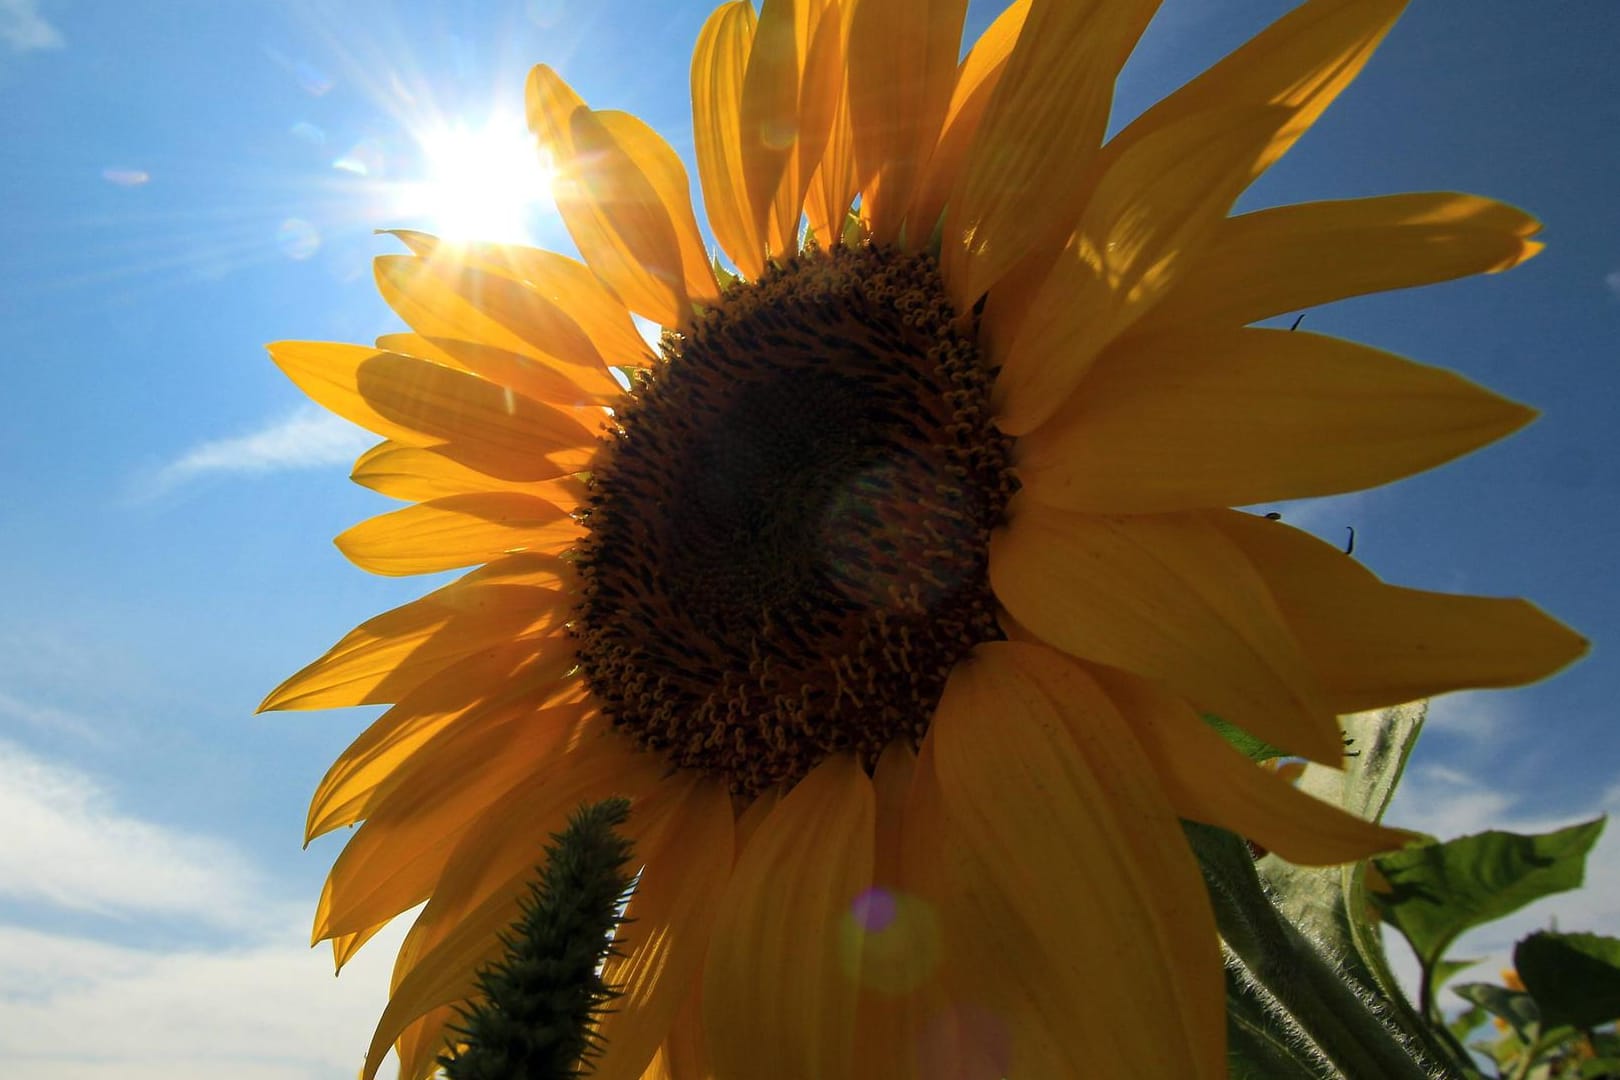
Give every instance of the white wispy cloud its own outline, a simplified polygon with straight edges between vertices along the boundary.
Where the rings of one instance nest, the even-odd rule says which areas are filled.
[[[12,53],[19,53],[63,47],[64,40],[60,32],[42,16],[38,8],[37,0],[0,0],[0,39]]]
[[[1425,721],[1425,728],[1484,742],[1501,740],[1508,735],[1513,725],[1512,708],[1500,694],[1491,691],[1475,692],[1466,691],[1441,695],[1430,702]]]
[[[1604,279],[1604,283],[1612,294],[1620,299],[1620,270],[1616,270],[1606,275]]]
[[[262,892],[253,870],[230,846],[214,838],[166,828],[121,811],[107,790],[88,774],[43,759],[14,744],[0,740],[0,821],[0,897],[127,920],[142,916],[166,916],[202,920],[210,925],[239,927],[263,914],[255,911],[255,897]]]
[[[159,469],[138,485],[137,496],[148,498],[163,494],[188,481],[211,474],[258,473],[348,464],[375,442],[377,438],[345,420],[310,405],[247,434],[202,442]]]
[[[369,944],[334,980],[329,949],[306,947],[302,927],[288,926],[272,940],[234,948],[155,951],[0,925],[0,1054],[17,1074],[35,1080],[212,1080],[224,1076],[246,1080],[332,1080],[356,1076],[374,1025],[387,999],[389,969],[405,927],[396,923]]]
[[[293,905],[277,895],[264,874],[225,841],[158,825],[122,811],[95,777],[0,742],[0,896],[50,910],[107,915],[96,938],[0,921],[0,1055],[16,1074],[38,1080],[323,1080],[356,1075],[377,1017],[387,1000],[390,966],[410,919],[404,916],[372,941],[334,980],[330,949],[307,947],[308,897]],[[150,940],[172,941],[178,919],[228,930],[231,944],[155,947]]]

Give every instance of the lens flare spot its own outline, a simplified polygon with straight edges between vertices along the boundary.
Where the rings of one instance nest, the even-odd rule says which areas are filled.
[[[869,933],[885,930],[893,921],[899,909],[893,893],[880,887],[872,887],[857,897],[851,906],[851,913],[858,925]]]
[[[332,168],[363,177],[379,177],[386,171],[387,159],[379,139],[365,138],[356,143],[345,153],[332,162]]]
[[[289,258],[296,260],[303,260],[309,258],[319,249],[321,239],[318,229],[308,221],[297,218],[288,218],[282,222],[278,229],[277,244],[282,253]]]
[[[893,996],[913,991],[936,971],[942,954],[940,921],[932,905],[913,894],[876,886],[857,896],[843,918],[840,930],[841,957],[845,975],[877,993]]]

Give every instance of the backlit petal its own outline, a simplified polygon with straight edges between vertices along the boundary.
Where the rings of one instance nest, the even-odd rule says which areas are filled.
[[[937,225],[984,112],[1001,77],[1030,10],[1032,0],[1017,0],[1000,13],[975,43],[960,68],[936,145],[932,149],[908,213],[909,230],[918,240],[930,234]]]
[[[1505,436],[1533,419],[1534,411],[1494,395],[1450,371],[1424,366],[1366,346],[1309,333],[1261,329],[1239,329],[1158,339],[1134,348],[1127,345],[1104,354],[1064,410],[1016,445],[1017,472],[1030,499],[1068,509],[1108,513],[1137,513],[1250,504],[1363,489],[1423,471]]]
[[[378,352],[361,362],[355,372],[355,384],[366,404],[388,420],[415,434],[415,445],[430,439],[438,452],[469,467],[506,480],[526,482],[551,479],[582,468],[594,451],[594,432],[581,421],[583,414],[538,402],[478,376],[416,358]]]
[[[862,214],[870,223],[874,243],[893,243],[943,123],[956,78],[966,0],[864,0],[854,7],[849,44],[849,106],[858,174],[863,181],[875,178],[877,195],[871,206],[863,204]],[[928,233],[910,239],[914,247],[927,240]]]
[[[543,783],[550,770],[566,767],[566,758],[558,750],[583,734],[584,710],[578,705],[538,712],[522,704],[503,709],[473,725],[455,725],[440,733],[416,755],[387,795],[370,808],[366,821],[348,841],[329,874],[315,921],[314,940],[362,930],[428,899],[453,850],[473,821],[491,805],[521,784]]]
[[[1101,178],[1071,237],[1035,294],[1010,347],[1003,352],[994,395],[999,429],[1020,436],[1038,427],[1074,391],[1100,351],[1169,292],[1228,209],[1249,174],[1249,167],[1287,117],[1286,110],[1263,108],[1199,114],[1156,130],[1113,161]]]
[[[1033,250],[1067,234],[1079,216],[1075,179],[1094,159],[1105,131],[1117,71],[1159,4],[1155,0],[1034,0],[1012,53],[992,95],[952,191],[946,212],[942,262],[947,285],[958,310],[965,311],[1016,262]]]
[[[636,330],[621,300],[584,263],[556,252],[522,245],[441,240],[412,230],[390,230],[422,258],[458,265],[470,265],[519,281],[527,282],[538,294],[564,310],[592,340],[598,352],[610,365],[644,365],[649,359],[646,343]]]
[[[432,572],[470,566],[516,552],[558,553],[577,541],[583,531],[563,507],[527,495],[505,492],[439,498],[369,519],[340,534],[334,542],[346,557],[362,568],[381,575],[398,576]]]
[[[540,64],[530,72],[527,95],[529,124],[551,156],[557,175],[552,188],[560,214],[589,267],[635,312],[664,326],[684,325],[691,316],[690,301],[713,297],[716,287],[696,229],[683,169],[667,145],[640,122],[624,114],[595,114],[550,68]]]
[[[443,873],[438,888],[414,926],[399,956],[390,1000],[381,1017],[368,1052],[363,1078],[373,1077],[389,1047],[409,1023],[434,1008],[464,999],[472,990],[476,969],[503,951],[497,935],[511,925],[533,874],[541,838],[561,829],[579,805],[619,794],[632,798],[631,820],[626,833],[651,825],[635,819],[635,802],[654,787],[658,770],[653,759],[636,751],[614,734],[584,741],[567,767],[553,768],[549,783],[523,785],[489,808],[482,821],[469,827]],[[520,819],[529,827],[516,831],[502,825]]]
[[[723,1077],[836,1077],[850,1072],[858,987],[840,962],[840,930],[854,900],[871,882],[875,808],[871,781],[851,757],[836,754],[815,768],[779,802],[743,852],[721,903],[704,973],[703,1006],[707,1034],[717,1073]]]
[[[1124,669],[1167,686],[1196,704],[1291,752],[1336,765],[1342,752],[1337,725],[1263,580],[1238,547],[1196,513],[1108,517],[1059,511],[1016,497],[1009,508],[1009,524],[993,536],[990,547],[990,579],[997,596],[1019,623],[1044,641],[1074,656]]]
[[[1279,105],[1292,110],[1292,119],[1276,133],[1269,147],[1252,163],[1251,180],[1282,156],[1360,71],[1406,5],[1407,0],[1307,0],[1211,68],[1147,110],[1112,141],[1105,152],[1111,157],[1126,152],[1134,143],[1167,126],[1208,110]]]
[[[1225,1020],[1218,944],[1203,882],[1151,763],[1106,695],[1077,665],[1040,646],[997,643],[979,646],[951,675],[929,735],[947,832],[936,840],[962,891],[948,900],[950,943],[978,961],[966,965],[973,987],[1014,1032],[1013,1053],[1031,1076],[1090,1076],[1099,1060],[1118,1076],[1215,1078],[1225,1076]]]
[[[723,785],[690,773],[674,802],[660,817],[664,820],[635,849],[634,858],[644,866],[615,945],[621,955],[609,957],[601,977],[621,993],[597,1029],[608,1049],[591,1074],[604,1080],[635,1080],[665,1039],[700,970],[718,903],[732,870],[734,821],[729,797]]]
[[[560,591],[514,585],[465,584],[458,582],[366,621],[343,638],[324,655],[282,683],[260,704],[260,710],[329,708],[399,701],[401,694],[456,661],[498,643],[561,624],[573,602]]]
[[[1435,283],[1473,274],[1505,271],[1533,256],[1543,246],[1531,239],[1541,224],[1518,209],[1476,196],[1448,193],[1424,193],[1284,206],[1234,217],[1221,223],[1174,290],[1130,332],[1134,335],[1177,332],[1189,328],[1236,326],[1354,296]]]
[[[1343,551],[1282,523],[1233,511],[1218,511],[1209,518],[1242,549],[1261,573],[1336,712],[1345,713],[1404,703],[1458,688],[1518,686],[1547,677],[1586,653],[1588,642],[1526,600],[1450,595],[1387,585]]]
[[[1305,865],[1334,865],[1402,847],[1412,835],[1369,822],[1302,792],[1278,771],[1255,763],[1230,744],[1182,700],[1145,681],[1111,669],[1096,669],[1092,674],[1114,702],[1152,762],[1178,816],[1238,832],[1286,860]]]
[[[763,269],[764,248],[750,203],[743,169],[741,104],[743,83],[757,20],[750,0],[733,0],[718,7],[703,26],[694,51],[691,76],[694,147],[707,217],[722,249],[747,278],[757,280]]]
[[[576,475],[527,483],[500,480],[461,464],[429,448],[386,441],[369,450],[357,459],[350,477],[355,483],[396,499],[421,502],[452,495],[463,495],[496,490],[520,492],[564,506],[577,506],[584,502],[588,489]]]

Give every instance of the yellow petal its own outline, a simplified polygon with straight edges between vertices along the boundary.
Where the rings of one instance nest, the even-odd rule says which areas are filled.
[[[1335,710],[1342,714],[1408,702],[1458,688],[1518,686],[1545,678],[1586,653],[1587,641],[1525,600],[1440,594],[1382,584],[1371,572],[1337,548],[1281,523],[1233,511],[1212,512],[1209,519],[1237,544],[1260,571]]]
[[[846,92],[840,96],[831,131],[819,164],[812,176],[805,207],[807,223],[822,248],[829,249],[841,243],[844,226],[859,187],[855,164],[853,135]]]
[[[500,480],[458,463],[429,448],[410,446],[386,440],[369,450],[356,460],[351,477],[357,484],[397,499],[422,502],[451,495],[463,495],[495,490],[520,492],[564,506],[576,506],[583,503],[588,493],[584,482],[576,476],[566,476],[551,480],[528,483]]]
[[[358,932],[333,938],[331,942],[334,959],[334,973],[340,973],[342,969],[358,952],[361,947],[392,920],[386,920],[374,926]]]
[[[562,678],[576,664],[572,650],[563,638],[538,651],[534,642],[522,642],[478,654],[449,667],[423,684],[367,728],[336,760],[315,790],[307,817],[305,843],[327,832],[362,820],[394,789],[432,739],[452,725],[473,725],[509,706],[534,711],[548,705],[579,705],[585,698],[582,682]],[[497,691],[475,691],[468,687],[498,687]]]
[[[454,849],[478,815],[521,784],[542,784],[553,771],[567,767],[568,754],[557,752],[572,739],[586,737],[588,725],[601,722],[584,719],[581,705],[540,711],[521,705],[504,709],[474,725],[456,725],[439,734],[417,754],[388,794],[370,809],[366,822],[349,839],[328,876],[315,919],[315,941],[368,928],[428,899]]]
[[[622,302],[585,264],[556,252],[520,245],[447,241],[409,230],[389,230],[422,258],[454,266],[469,265],[527,283],[540,295],[568,314],[593,342],[599,355],[612,365],[645,366],[652,360],[646,343],[637,330]]]
[[[733,0],[718,7],[703,26],[694,51],[691,75],[694,145],[706,213],[716,239],[738,269],[749,279],[757,279],[763,271],[764,248],[750,203],[743,168],[741,103],[744,77],[757,21],[750,0]]]
[[[704,972],[703,1009],[711,1053],[719,1075],[729,1077],[839,1077],[850,1072],[858,985],[845,972],[839,956],[840,924],[871,879],[875,809],[871,782],[853,758],[840,754],[824,761],[781,800],[742,853],[720,905]]]
[[[580,804],[620,794],[632,798],[632,828],[648,825],[636,821],[634,803],[655,785],[659,769],[654,757],[632,750],[626,741],[611,733],[582,743],[567,767],[552,770],[549,783],[523,785],[492,806],[470,827],[443,872],[439,886],[402,947],[389,1002],[382,1014],[369,1049],[363,1077],[372,1078],[391,1044],[410,1022],[439,1006],[462,1000],[470,993],[478,967],[504,952],[497,936],[511,925],[534,874],[537,840],[561,829]]]
[[[541,400],[573,403],[614,401],[622,392],[596,347],[572,313],[530,284],[482,268],[439,257],[383,256],[374,260],[374,275],[383,299],[431,345],[450,355],[456,364],[522,391],[531,386]]]
[[[645,257],[656,249],[652,237],[662,235],[661,221],[667,221],[676,241],[678,256],[674,264],[682,277],[684,294],[689,303],[711,304],[719,297],[718,284],[695,217],[687,173],[677,154],[654,129],[633,115],[615,110],[599,110],[574,115],[574,144],[583,155],[610,160],[621,153],[626,166],[635,168],[651,189],[657,204],[632,208],[615,199],[605,210],[612,218],[616,230],[624,239],[625,250]],[[610,198],[619,194],[617,183],[609,182],[607,188]]]
[[[845,84],[844,44],[840,5],[834,0],[810,0],[805,4],[807,45],[803,60],[792,150],[771,206],[767,238],[771,250],[791,253],[799,249],[801,221],[806,194],[835,124]]]
[[[849,34],[849,106],[858,174],[864,180],[876,178],[878,196],[869,207],[863,199],[862,213],[870,222],[874,243],[893,243],[933,146],[937,141],[950,101],[956,77],[966,0],[897,0],[885,3],[863,2],[856,5]],[[928,240],[928,231],[910,240],[918,246]]]
[[[1418,364],[1366,346],[1309,333],[1261,329],[1238,329],[1146,341],[1105,352],[1064,410],[1016,444],[1017,471],[1030,500],[1087,512],[1142,513],[1248,504],[1359,490],[1426,470],[1504,436],[1533,419],[1534,411],[1499,397],[1451,372]]]
[[[734,820],[725,786],[689,773],[686,785],[664,816],[667,822],[637,845],[633,857],[644,866],[615,945],[618,955],[608,958],[601,977],[622,994],[604,1015],[596,1031],[607,1047],[591,1074],[605,1080],[636,1080],[666,1037],[699,972],[717,906],[732,869]]]
[[[1476,196],[1448,193],[1415,193],[1372,198],[1300,204],[1246,214],[1223,221],[1173,291],[1130,332],[1134,336],[1191,328],[1236,326],[1354,296],[1445,281],[1477,273],[1493,273],[1509,269],[1535,254],[1543,246],[1530,239],[1541,227],[1535,219],[1512,207]]]
[[[358,386],[359,370],[370,360],[394,355],[368,346],[326,342],[280,341],[267,346],[274,363],[312,400],[339,416],[380,435],[410,445],[431,445],[440,440],[386,416],[365,399]]]
[[[1280,158],[1357,75],[1404,8],[1408,0],[1310,0],[1283,16],[1260,34],[1147,111],[1111,141],[1105,153],[1112,157],[1126,152],[1134,143],[1165,127],[1209,110],[1282,105],[1293,111],[1292,119],[1277,132],[1269,148],[1251,164],[1251,180]]]
[[[596,437],[581,420],[597,411],[573,411],[540,403],[469,373],[418,358],[375,351],[361,359],[350,377],[364,404],[389,421],[390,430],[381,433],[412,445],[432,444],[437,453],[481,472],[512,481],[536,481],[578,471],[590,459]]]
[[[714,1072],[709,1056],[702,1021],[701,996],[701,977],[694,981],[673,1023],[663,1051],[669,1080],[714,1080]]]
[[[460,1014],[453,1007],[443,1007],[432,1011],[411,1024],[401,1035],[396,1046],[400,1060],[399,1080],[426,1080],[436,1074],[437,1060],[454,1042],[453,1026],[460,1022]]]
[[[894,742],[880,756],[873,777],[877,813],[873,887],[863,898],[863,906],[847,924],[851,961],[858,952],[861,993],[857,1023],[854,1077],[858,1080],[885,1080],[916,1075],[919,1044],[932,1019],[947,1002],[940,975],[944,958],[939,906],[905,875],[903,854],[906,830],[912,826],[904,812],[917,767],[917,756],[906,742]]]
[[[579,421],[580,414],[532,400],[478,376],[416,358],[378,352],[361,362],[355,373],[356,387],[367,403],[385,418],[419,434],[414,441],[420,446],[423,435],[437,443],[436,451],[473,469],[502,479],[522,482],[551,479],[582,467],[593,452],[594,433]]]
[[[631,310],[664,326],[682,325],[691,317],[691,300],[711,298],[718,293],[695,224],[683,169],[668,146],[641,122],[624,114],[593,113],[553,70],[540,64],[531,71],[527,92],[529,123],[552,158],[557,175],[552,188],[560,215],[591,270],[607,283]]]
[[[487,562],[507,554],[519,552],[559,553],[580,538],[582,530],[563,507],[527,495],[502,492],[445,497],[372,518],[340,534],[334,543],[357,566],[380,575],[397,576],[434,572]]]
[[[1094,158],[1104,135],[1117,71],[1157,7],[1157,0],[1035,0],[977,130],[947,206],[942,254],[944,277],[958,311],[966,311],[1017,261],[1052,238],[1066,236],[1079,216],[1075,179]]]
[[[1049,644],[1082,659],[1118,667],[1167,686],[1201,708],[1244,727],[1276,746],[1313,760],[1335,765],[1343,755],[1337,725],[1263,580],[1238,547],[1197,513],[1109,517],[1062,512],[1015,497],[1009,508],[1009,524],[991,537],[989,574],[996,596],[1020,624]]]
[[[929,236],[938,223],[970,145],[1031,8],[1032,0],[1017,0],[998,15],[973,46],[959,70],[938,140],[931,152],[907,216],[909,232],[917,238]]]
[[[332,708],[395,702],[426,678],[462,658],[510,639],[562,624],[572,606],[572,598],[560,591],[515,585],[466,584],[458,582],[370,619],[348,634],[321,657],[283,682],[261,703],[259,710]]]
[[[960,889],[947,906],[952,946],[962,950],[974,988],[1013,1030],[1013,1053],[1031,1076],[1087,1076],[1104,1060],[1111,1075],[1150,1077],[1225,1077],[1225,1000],[1217,936],[1200,874],[1151,763],[1106,695],[1078,666],[1043,647],[1006,642],[979,646],[951,675],[929,733],[946,834],[936,839]]]
[[[1142,680],[1111,669],[1097,669],[1092,673],[1119,709],[1152,762],[1178,816],[1222,827],[1251,839],[1286,860],[1304,865],[1334,865],[1401,847],[1412,838],[1411,834],[1366,821],[1300,790],[1279,772],[1255,763],[1230,744],[1183,701]]]
[[[994,393],[997,426],[1007,434],[1023,435],[1047,420],[1078,386],[1100,351],[1168,293],[1226,212],[1248,175],[1248,167],[1288,116],[1285,110],[1262,108],[1199,114],[1159,129],[1117,158],[1099,181],[1075,231],[1034,296],[1011,345],[1002,353]]]
[[[799,109],[804,70],[810,53],[813,15],[823,6],[815,0],[763,0],[744,72],[740,105],[740,147],[742,171],[748,203],[753,215],[749,233],[769,243],[772,225],[780,229],[772,214],[777,193],[793,160],[800,120]],[[782,251],[779,238],[775,251]]]

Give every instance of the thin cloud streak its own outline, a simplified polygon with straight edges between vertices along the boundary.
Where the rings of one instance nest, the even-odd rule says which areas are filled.
[[[166,493],[190,481],[212,474],[264,473],[348,464],[376,441],[375,437],[345,420],[310,405],[245,435],[208,441],[195,446],[138,485],[137,499],[150,499]]]
[[[23,53],[64,47],[65,42],[60,32],[39,13],[37,0],[0,0],[0,39],[12,53]]]
[[[42,732],[58,734],[67,734],[86,741],[99,744],[105,742],[90,720],[80,715],[61,709],[35,703],[0,690],[0,718],[19,722]]]

